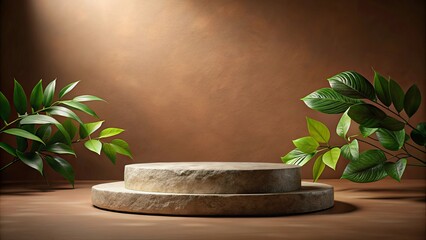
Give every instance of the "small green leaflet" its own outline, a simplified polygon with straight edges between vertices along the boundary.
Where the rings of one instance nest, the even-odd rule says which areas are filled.
[[[315,152],[318,147],[319,147],[319,143],[312,137],[310,136],[306,136],[308,137],[304,137],[294,140],[293,139],[293,143],[296,147],[296,148],[305,153],[311,153]]]
[[[317,142],[322,143],[328,143],[328,142],[330,138],[330,132],[328,128],[322,123],[316,120],[315,120],[308,117],[306,118],[307,122],[307,125],[310,136],[314,138]]]
[[[301,151],[297,149],[291,150],[288,154],[281,158],[282,162],[288,164],[292,164],[302,166],[306,164],[315,154],[316,153],[312,153],[308,154]]]

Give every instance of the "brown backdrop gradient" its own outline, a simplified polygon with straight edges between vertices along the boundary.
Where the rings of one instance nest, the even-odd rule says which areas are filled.
[[[1,90],[11,99],[13,78],[19,80],[28,92],[41,77],[45,84],[58,77],[58,89],[73,81],[82,81],[71,95],[92,94],[105,98],[109,103],[96,102],[90,104],[105,121],[104,126],[122,127],[127,130],[121,137],[129,141],[134,154],[134,162],[183,161],[247,161],[280,162],[280,157],[293,148],[291,140],[307,134],[305,115],[325,122],[332,128],[337,124],[338,116],[326,115],[310,110],[298,99],[319,88],[327,87],[326,78],[344,70],[355,70],[372,79],[372,66],[383,74],[397,80],[406,90],[413,83],[419,84],[425,98],[425,1],[221,1],[105,0],[101,1],[81,0],[55,0],[15,1],[1,1]],[[115,167],[106,159],[77,146],[78,159],[68,158],[75,167],[77,179],[123,179],[123,165],[132,162],[120,157]],[[0,177],[4,180],[42,179],[37,173],[20,163],[6,170]],[[424,168],[408,168],[406,178],[425,177]],[[342,159],[337,171],[325,170],[323,178],[339,177],[346,161]],[[422,107],[413,124],[425,118],[424,100]],[[311,177],[311,162],[303,171],[303,178]],[[49,170],[47,174],[50,179],[61,179],[58,175]],[[12,159],[2,153],[1,164],[5,164]],[[333,133],[333,143],[341,143]],[[97,119],[83,117],[89,122]]]

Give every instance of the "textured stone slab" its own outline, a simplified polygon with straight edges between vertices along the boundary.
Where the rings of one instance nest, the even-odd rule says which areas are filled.
[[[148,214],[173,215],[204,216],[259,216],[282,215],[303,213],[322,210],[332,207],[334,203],[334,198],[333,187],[323,184],[302,182],[302,188],[298,191],[285,193],[253,194],[188,194],[166,193],[143,192],[126,189],[123,182],[115,182],[92,186],[92,202],[94,206],[104,209],[117,211]]]
[[[274,193],[294,191],[300,189],[301,183],[300,166],[290,165],[279,163],[230,162],[167,162],[165,163],[131,164],[125,166],[124,180],[126,188],[136,190],[150,192],[181,193]]]

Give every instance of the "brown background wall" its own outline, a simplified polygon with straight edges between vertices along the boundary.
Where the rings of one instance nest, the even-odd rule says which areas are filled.
[[[105,98],[109,103],[90,103],[102,119],[106,119],[105,126],[118,126],[128,130],[121,136],[130,142],[136,162],[179,161],[251,161],[280,162],[280,157],[293,148],[290,140],[306,135],[305,115],[335,126],[338,116],[325,115],[308,109],[299,99],[320,87],[327,87],[326,78],[345,70],[355,70],[372,79],[371,67],[399,81],[406,90],[412,83],[418,84],[425,95],[425,1],[197,1],[77,0],[69,1],[63,0],[1,1],[1,90],[11,99],[13,77],[22,82],[28,92],[41,77],[45,84],[57,76],[59,88],[75,80],[82,80],[74,94],[92,94]],[[99,157],[77,145],[78,159],[69,158],[76,169],[78,179],[122,179],[124,165],[132,162],[121,157],[115,167],[104,157]],[[0,177],[4,180],[21,179],[40,179],[38,173],[18,163],[9,169]],[[425,177],[425,170],[409,168],[406,173],[407,178]],[[323,177],[338,177],[344,167],[341,163],[337,172],[326,170]],[[424,100],[422,109],[413,123],[425,118]],[[303,171],[303,178],[311,177],[311,163]],[[48,170],[49,179],[61,179],[58,175]],[[3,154],[0,159],[2,165],[11,160]],[[339,143],[335,134],[332,141]]]

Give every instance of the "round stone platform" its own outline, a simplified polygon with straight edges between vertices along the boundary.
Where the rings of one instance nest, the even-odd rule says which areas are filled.
[[[234,162],[165,162],[163,163],[129,164],[125,166],[124,181],[127,189],[149,192],[172,193],[182,193],[213,194],[218,193],[223,194],[230,193],[234,194],[271,193],[279,193],[288,192],[300,189],[301,185],[300,166],[277,163]]]
[[[149,214],[176,215],[199,216],[265,216],[282,215],[304,213],[322,210],[333,207],[334,202],[334,195],[332,186],[323,184],[302,182],[302,188],[296,191],[280,193],[238,194],[194,194],[172,193],[145,192],[126,189],[123,182],[115,182],[92,186],[92,202],[95,206],[103,209],[126,212]]]

